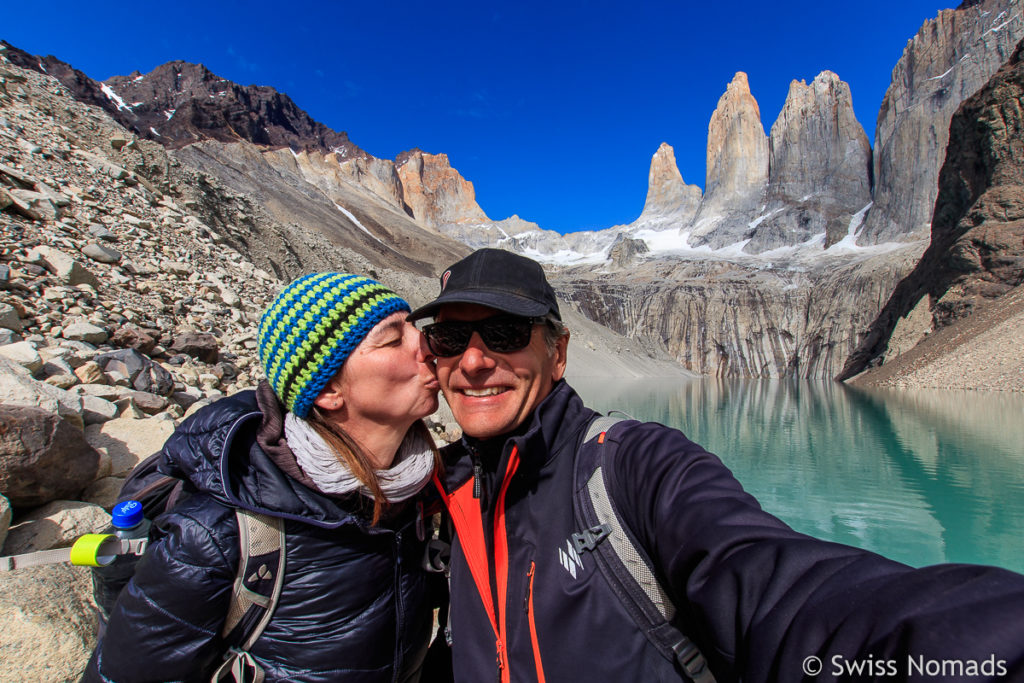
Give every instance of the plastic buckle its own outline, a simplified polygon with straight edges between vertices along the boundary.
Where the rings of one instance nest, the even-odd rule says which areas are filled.
[[[611,526],[607,523],[592,527],[581,532],[576,532],[572,534],[571,538],[574,548],[577,553],[587,551],[594,550],[598,544],[610,535],[612,531]]]

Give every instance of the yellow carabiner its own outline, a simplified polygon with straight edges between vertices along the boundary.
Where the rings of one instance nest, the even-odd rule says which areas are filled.
[[[119,539],[113,534],[85,534],[76,540],[71,548],[70,561],[72,565],[97,567],[109,565],[116,559],[117,555]]]

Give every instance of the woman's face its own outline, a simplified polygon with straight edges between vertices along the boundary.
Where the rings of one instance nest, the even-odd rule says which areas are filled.
[[[403,434],[414,421],[431,414],[437,409],[439,388],[431,355],[420,333],[413,324],[405,321],[407,313],[395,313],[377,324],[346,360],[340,372],[329,382],[328,389],[335,389],[345,421],[353,427],[360,423],[395,428]],[[323,406],[333,413],[333,407]]]

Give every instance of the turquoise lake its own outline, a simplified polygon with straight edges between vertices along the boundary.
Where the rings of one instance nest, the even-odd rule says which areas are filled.
[[[689,381],[577,380],[571,382],[589,406],[602,411],[621,410],[635,417],[676,427],[722,459],[765,508],[797,530],[818,537],[868,549],[917,567],[946,561],[990,564],[1024,573],[1024,395],[1007,393],[924,390],[863,390],[831,382],[702,379]]]

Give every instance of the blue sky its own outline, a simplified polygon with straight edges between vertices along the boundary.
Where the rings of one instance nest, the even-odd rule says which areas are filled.
[[[716,103],[736,71],[746,71],[767,132],[778,115],[792,79],[809,80],[829,68],[851,85],[855,113],[872,141],[879,107],[901,51],[926,20],[960,3],[931,0],[898,0],[889,3],[771,2],[535,2],[269,2],[84,3],[59,0],[41,5],[19,2],[6,5],[0,38],[31,53],[56,55],[97,80],[142,71],[175,59],[200,62],[219,75],[242,84],[269,85],[290,95],[298,105],[375,156],[389,159],[412,147],[449,155],[452,165],[474,184],[481,207],[494,220],[514,214],[560,232],[606,227],[635,220],[644,205],[650,158],[663,140],[673,146],[684,181],[704,187],[707,126]]]

